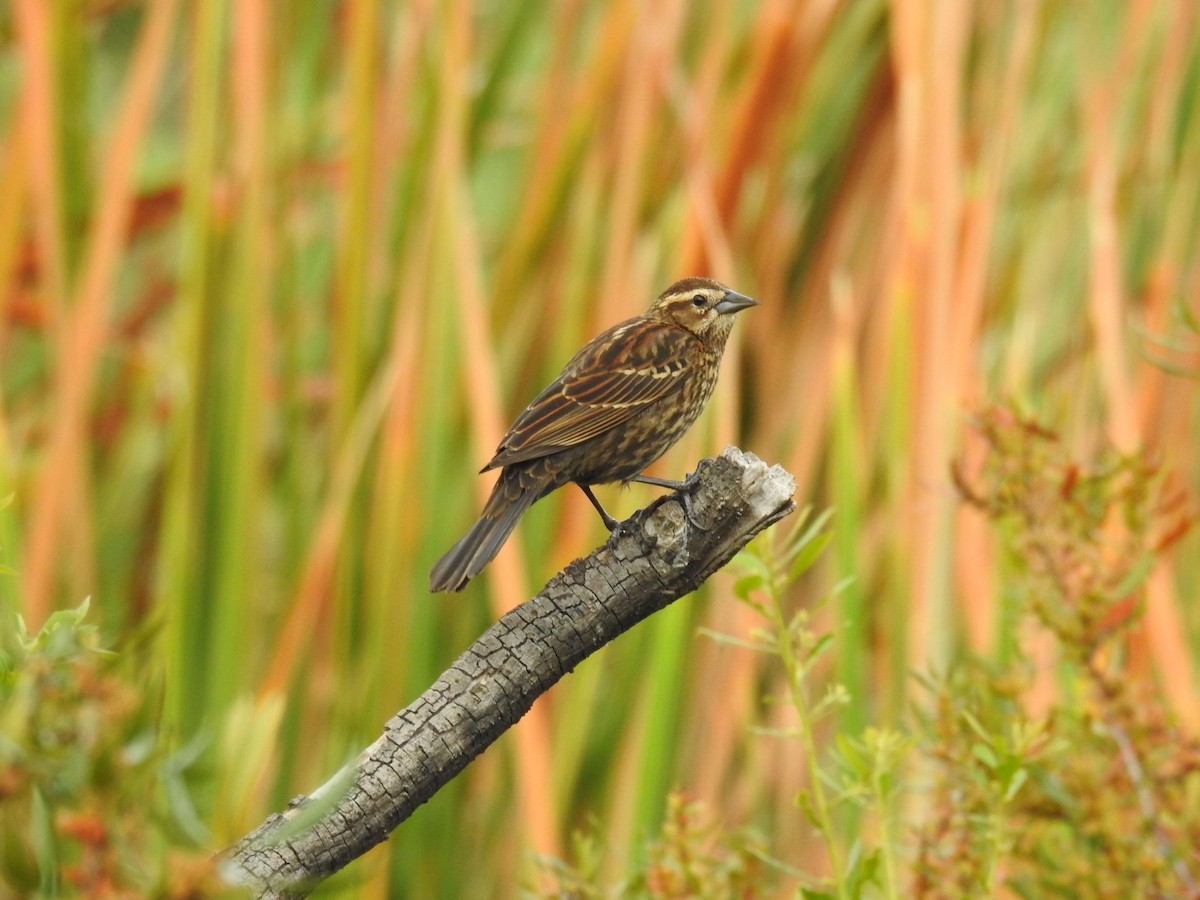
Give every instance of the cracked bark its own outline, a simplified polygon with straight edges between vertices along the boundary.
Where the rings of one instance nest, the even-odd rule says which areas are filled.
[[[320,881],[376,845],[521,717],[545,691],[588,656],[654,612],[697,588],[760,531],[792,512],[795,480],[779,466],[769,467],[754,455],[729,447],[718,458],[703,460],[681,490],[659,498],[621,524],[603,547],[565,567],[538,595],[506,614],[469,647],[427,691],[388,722],[381,737],[313,794],[299,797],[221,855],[220,871],[228,883],[248,886],[261,898],[304,896]]]

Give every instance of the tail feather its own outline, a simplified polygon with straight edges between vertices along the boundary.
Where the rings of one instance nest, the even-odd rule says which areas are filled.
[[[430,571],[430,588],[432,592],[459,591],[496,556],[524,513],[542,494],[543,484],[539,479],[530,484],[529,472],[507,468],[501,474],[478,520],[465,535],[442,556]]]

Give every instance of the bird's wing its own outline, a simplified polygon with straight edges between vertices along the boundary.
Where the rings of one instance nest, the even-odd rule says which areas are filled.
[[[497,449],[496,455],[482,471],[540,457],[580,444],[627,421],[645,407],[679,389],[689,371],[690,344],[697,339],[684,329],[644,319],[636,319],[617,324],[587,344],[569,361],[560,375],[519,415]]]

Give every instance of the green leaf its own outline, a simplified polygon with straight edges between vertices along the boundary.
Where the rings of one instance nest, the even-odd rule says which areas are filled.
[[[1010,779],[1004,795],[1005,802],[1011,801],[1028,779],[1028,770],[1022,766],[1015,771]]]
[[[737,638],[731,635],[708,628],[702,627],[697,630],[699,634],[721,644],[761,653],[774,653],[778,651],[774,643],[763,640]]]
[[[750,602],[750,594],[764,586],[762,578],[757,574],[750,574],[737,578],[733,587],[734,595],[745,602]]]
[[[735,581],[734,588],[735,595],[744,600],[748,599],[751,592],[763,587],[769,587],[773,582],[773,574],[768,564],[757,554],[743,550],[735,556],[735,563],[746,572]]]
[[[1116,599],[1122,599],[1140,589],[1145,583],[1156,561],[1154,554],[1145,553],[1130,567],[1112,593]]]
[[[825,532],[802,544],[798,549],[789,567],[789,579],[794,580],[811,568],[832,539],[832,533]]]
[[[196,844],[203,844],[210,839],[208,828],[198,811],[187,783],[187,773],[208,749],[211,743],[208,734],[201,732],[169,756],[162,764],[160,776],[172,823],[190,841]]]
[[[879,878],[881,863],[880,851],[876,849],[864,855],[859,854],[859,848],[856,844],[855,850],[852,854],[844,885],[848,890],[851,897],[858,898],[863,897],[865,888],[869,885],[879,885]]]
[[[995,753],[990,746],[982,743],[977,743],[972,746],[972,754],[986,766],[993,771],[997,768],[999,761]]]
[[[820,636],[813,645],[812,649],[808,652],[808,660],[811,661],[816,659],[825,653],[833,643],[833,635],[829,633],[825,633]]]
[[[34,852],[39,872],[40,891],[43,896],[54,897],[59,894],[57,847],[52,822],[53,818],[51,810],[40,789],[35,786],[32,791],[31,827]]]
[[[992,743],[993,737],[970,712],[964,711],[962,715],[964,719],[971,728],[981,739],[990,744]]]
[[[824,530],[834,511],[833,508],[827,508],[808,526],[796,542],[798,546],[802,546],[811,542],[820,533]],[[801,519],[799,524],[803,524],[807,519],[807,513],[811,511],[811,507],[806,507],[805,516]]]
[[[802,790],[797,794],[796,803],[801,810],[809,824],[815,828],[821,830],[820,820],[816,812],[811,795],[807,790]]]
[[[861,778],[865,778],[869,772],[869,768],[863,745],[858,741],[843,733],[838,733],[835,737],[835,741],[845,766],[849,771]]]

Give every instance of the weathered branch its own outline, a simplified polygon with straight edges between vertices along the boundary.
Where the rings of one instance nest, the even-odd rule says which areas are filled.
[[[529,710],[535,699],[588,656],[643,619],[696,588],[759,532],[793,511],[794,480],[786,471],[732,447],[718,458],[704,460],[680,491],[661,497],[620,525],[603,547],[568,566],[536,596],[505,615],[464,652],[424,694],[388,722],[382,736],[314,794],[297,799],[223,854],[222,872],[230,883],[249,885],[262,897],[297,897],[386,838],[390,832]]]

